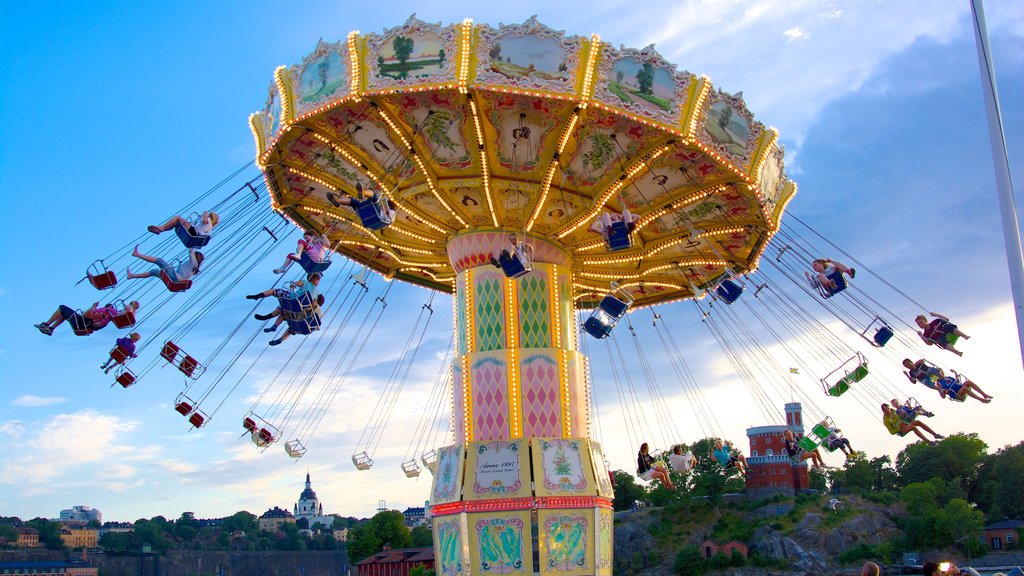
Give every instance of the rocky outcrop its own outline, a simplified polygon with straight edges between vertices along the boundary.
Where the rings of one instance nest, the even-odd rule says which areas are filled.
[[[763,526],[754,532],[751,550],[768,558],[783,560],[794,569],[814,573],[821,573],[829,564],[823,556],[816,551],[800,545],[793,538],[786,536],[769,526]]]

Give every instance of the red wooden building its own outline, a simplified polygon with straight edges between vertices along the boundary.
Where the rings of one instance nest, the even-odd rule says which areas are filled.
[[[434,569],[434,560],[433,547],[420,548],[388,549],[360,561],[356,563],[357,576],[408,576],[411,569],[417,566],[423,566],[429,571]]]

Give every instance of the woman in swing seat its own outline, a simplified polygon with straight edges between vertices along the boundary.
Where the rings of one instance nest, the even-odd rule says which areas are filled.
[[[888,404],[882,403],[881,408],[883,415],[883,424],[892,435],[904,436],[909,433],[912,432],[922,440],[932,446],[937,445],[937,441],[946,437],[937,433],[925,424],[919,421],[908,422],[901,418],[897,412]],[[920,431],[923,430],[931,434],[934,438],[930,440]]]
[[[797,462],[801,462],[805,460],[811,459],[813,464],[818,468],[824,469],[826,467],[818,449],[816,448],[812,451],[803,451],[799,445],[794,433],[788,429],[784,431],[784,447],[788,455],[791,459],[795,458]]]
[[[715,450],[712,452],[714,457],[725,470],[735,466],[742,476],[746,477],[750,471],[745,458],[741,453],[731,454],[732,447],[728,442],[724,442],[720,439],[715,439]]]
[[[303,253],[307,254],[311,261],[318,263],[322,263],[327,254],[327,248],[330,243],[327,235],[333,227],[333,222],[329,228],[321,235],[317,235],[313,232],[308,230],[303,233],[303,237],[297,241],[297,249],[295,253],[289,253],[286,257],[284,264],[280,267],[273,270],[274,274],[284,274],[290,267],[293,262],[299,262]]]
[[[131,254],[135,257],[156,265],[157,267],[143,273],[133,273],[128,268],[126,278],[133,279],[159,277],[161,272],[165,273],[172,282],[177,283],[185,282],[199,274],[201,265],[204,259],[203,253],[193,248],[189,248],[189,259],[174,267],[162,258],[152,256],[140,253],[137,245]]]
[[[637,468],[637,475],[644,480],[658,479],[665,487],[675,490],[675,487],[670,478],[667,469],[663,466],[655,461],[649,453],[649,446],[646,442],[641,445],[638,453]]]

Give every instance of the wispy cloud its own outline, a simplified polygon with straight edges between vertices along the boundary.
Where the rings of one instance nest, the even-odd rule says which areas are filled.
[[[798,27],[791,28],[784,31],[783,34],[786,38],[788,42],[792,42],[804,40],[810,37],[810,33],[802,26],[796,26]]]
[[[42,397],[31,395],[22,395],[11,402],[12,406],[25,407],[42,407],[62,403],[67,401],[67,399],[63,397]]]

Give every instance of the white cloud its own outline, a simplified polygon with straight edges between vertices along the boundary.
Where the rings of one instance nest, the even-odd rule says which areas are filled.
[[[791,28],[784,31],[783,34],[786,38],[788,43],[802,40],[805,40],[810,37],[810,33],[805,30],[801,25],[797,27]]]
[[[11,402],[12,405],[22,407],[41,407],[65,402],[68,400],[63,397],[42,397],[31,395],[22,395]]]

